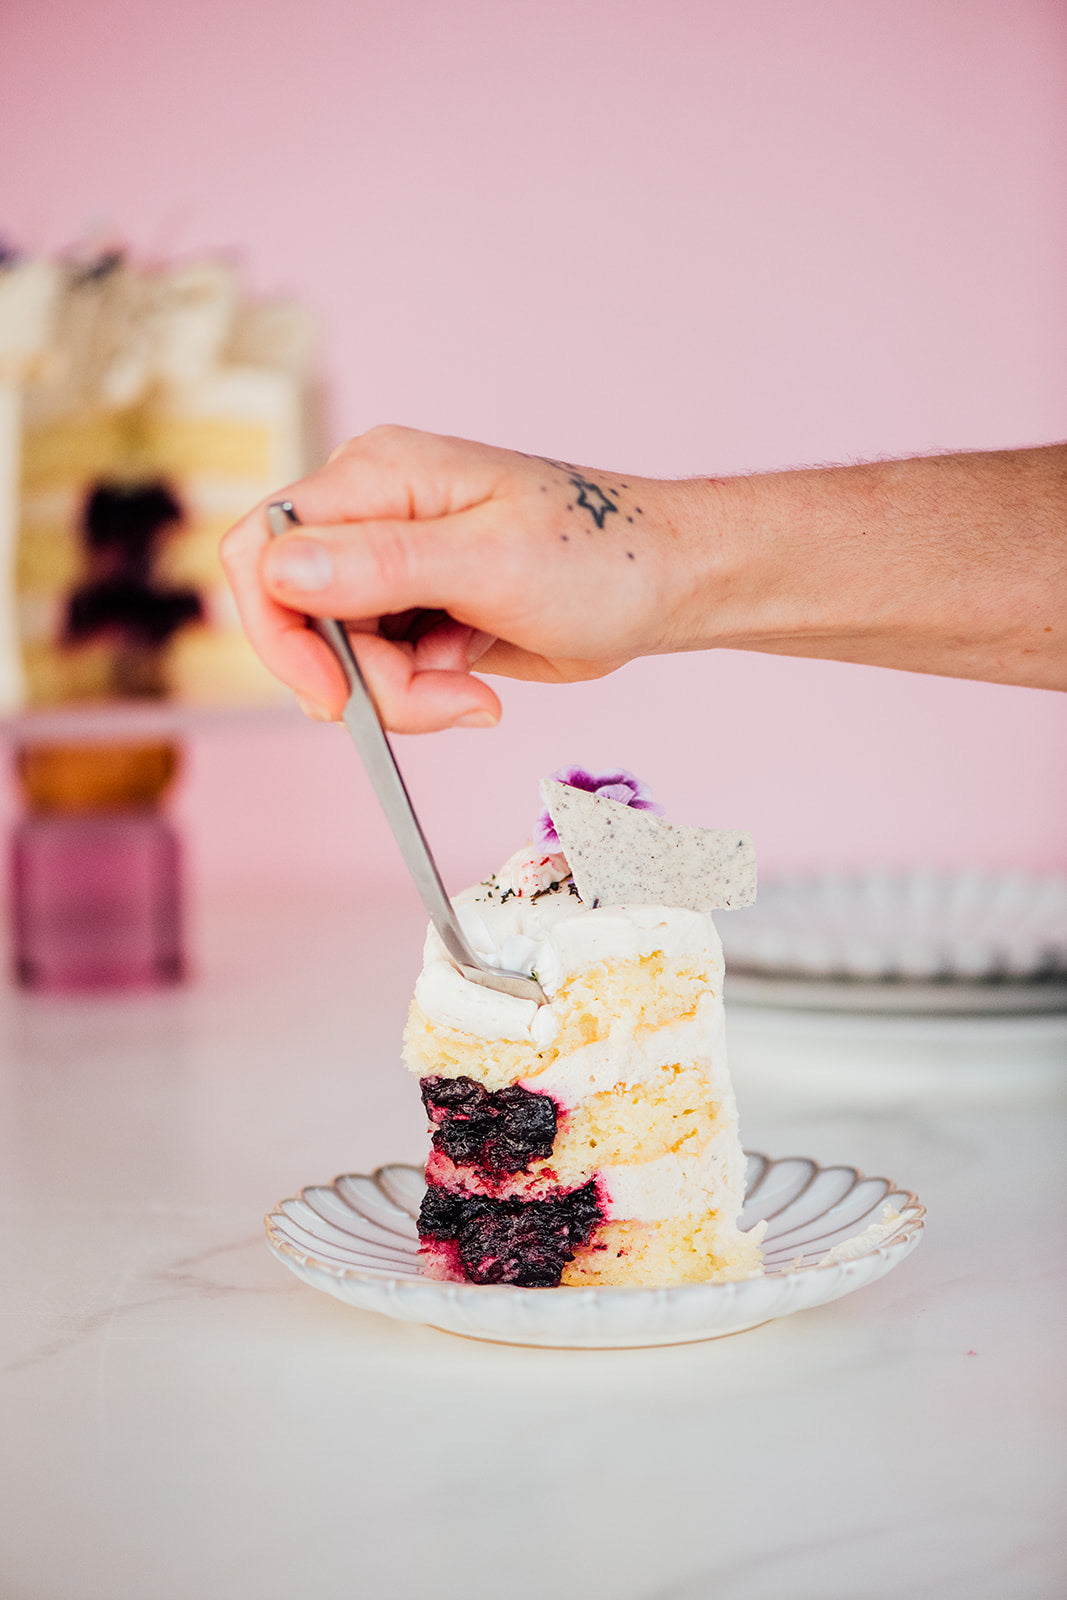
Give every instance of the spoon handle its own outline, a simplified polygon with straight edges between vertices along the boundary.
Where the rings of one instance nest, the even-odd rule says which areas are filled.
[[[356,746],[416,888],[453,964],[470,980],[511,995],[541,1003],[546,999],[535,978],[490,967],[471,949],[446,892],[432,854],[416,814],[377,709],[353,651],[346,629],[338,619],[310,619],[311,625],[333,649],[349,682],[349,696],[342,719]],[[283,534],[300,521],[290,500],[269,504],[266,515],[272,537]]]

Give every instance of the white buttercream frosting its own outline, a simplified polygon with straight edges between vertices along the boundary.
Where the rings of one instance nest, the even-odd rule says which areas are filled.
[[[712,968],[714,992],[721,994],[722,954],[719,938],[709,914],[659,906],[588,908],[570,891],[568,882],[555,879],[535,893],[517,892],[509,886],[522,871],[513,857],[497,878],[463,891],[452,901],[465,934],[478,955],[494,967],[536,975],[550,1003],[542,1006],[468,982],[453,966],[434,928],[428,929],[421,972],[414,994],[418,1005],[431,1022],[468,1032],[482,1038],[532,1042],[541,1050],[550,1045],[558,1030],[550,1000],[573,974],[606,960],[628,960],[661,952],[669,959],[700,957]]]

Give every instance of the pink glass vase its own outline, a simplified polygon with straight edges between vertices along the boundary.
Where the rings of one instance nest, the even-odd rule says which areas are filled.
[[[148,810],[85,814],[29,814],[16,826],[12,843],[12,890],[16,976],[30,988],[91,990],[122,989],[172,983],[182,976],[179,839],[172,825],[159,812]]]
[[[27,987],[45,989],[113,990],[171,983],[182,977],[181,860],[178,836],[159,806],[179,766],[178,751],[170,742],[130,744],[24,745],[16,754],[16,776],[27,808],[11,842],[11,898],[15,968],[18,981]]]

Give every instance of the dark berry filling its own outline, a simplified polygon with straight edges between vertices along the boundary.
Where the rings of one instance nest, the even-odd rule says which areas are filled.
[[[603,1216],[594,1179],[582,1188],[556,1199],[523,1202],[516,1200],[497,1202],[480,1196],[458,1195],[430,1185],[423,1200],[418,1221],[419,1235],[422,1240],[455,1244],[465,1276],[472,1282],[482,1284],[506,1283],[527,1287],[557,1287],[565,1264],[572,1257],[576,1246],[588,1243]]]
[[[182,523],[183,509],[166,483],[131,485],[101,482],[94,487],[86,503],[82,530],[87,562],[87,574],[69,598],[64,637],[68,644],[76,645],[110,632],[122,637],[130,645],[151,651],[161,649],[182,628],[203,618],[203,605],[196,591],[162,582],[157,573],[160,550],[168,532]]]
[[[491,1093],[466,1075],[454,1078],[435,1076],[422,1079],[421,1090],[424,1106],[436,1130],[432,1143],[456,1165],[474,1165],[497,1177],[527,1171],[532,1160],[550,1156],[557,1131],[557,1107],[552,1097],[513,1085]]]

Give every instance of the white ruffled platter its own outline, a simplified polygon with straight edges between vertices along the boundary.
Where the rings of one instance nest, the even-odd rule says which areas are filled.
[[[664,1288],[525,1288],[444,1283],[425,1278],[419,1270],[416,1219],[425,1187],[420,1170],[400,1163],[304,1189],[298,1198],[283,1200],[265,1219],[269,1247],[304,1282],[358,1308],[474,1338],[527,1346],[595,1348],[647,1347],[705,1340],[746,1330],[797,1311],[821,1306],[877,1281],[906,1257],[920,1241],[925,1210],[914,1195],[885,1178],[865,1176],[851,1166],[822,1167],[810,1158],[772,1158],[749,1152],[746,1197],[741,1224],[746,1230],[765,1220],[764,1275],[748,1280]]]
[[[727,962],[727,1000],[802,1008],[926,1014],[1032,1014],[1067,1011],[1067,877],[969,871],[952,873],[875,871],[778,880],[761,884],[757,904],[717,917]]]

